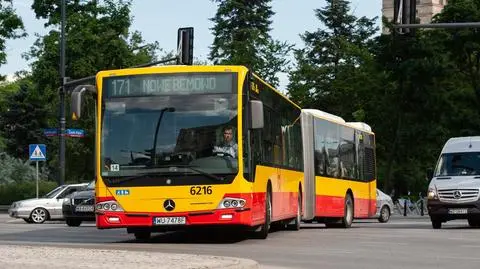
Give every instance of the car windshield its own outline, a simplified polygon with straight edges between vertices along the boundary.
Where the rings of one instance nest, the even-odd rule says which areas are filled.
[[[442,154],[440,158],[435,172],[435,176],[465,176],[480,175],[480,152],[462,152],[460,153],[454,153]]]
[[[48,193],[43,196],[43,198],[53,198],[59,193],[65,189],[63,188],[67,187],[64,185],[63,186],[59,186],[54,189]]]
[[[184,166],[180,172],[197,173],[185,166],[197,167],[205,172],[215,174],[227,174],[236,173],[238,168],[237,155],[237,98],[235,94],[203,94],[196,95],[141,97],[118,98],[106,99],[103,113],[102,136],[102,176],[107,177],[129,176],[141,174],[147,171],[171,171],[170,166]]]
[[[88,185],[87,185],[85,189],[88,190],[94,190],[95,188],[95,181],[90,182]]]

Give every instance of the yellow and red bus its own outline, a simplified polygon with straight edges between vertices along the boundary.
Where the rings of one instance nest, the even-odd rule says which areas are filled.
[[[96,117],[96,224],[99,229],[125,228],[139,239],[149,238],[151,233],[202,226],[244,227],[253,230],[258,237],[266,238],[272,225],[282,228],[299,229],[301,220],[322,222],[333,226],[339,220],[343,227],[350,227],[354,217],[367,217],[375,214],[375,150],[374,135],[365,123],[346,123],[338,117],[316,110],[302,109],[244,66],[187,66],[171,65],[163,66],[102,71],[96,75],[96,86],[78,87],[72,94],[72,111],[74,120],[81,116],[81,98],[87,87],[94,93],[97,100]],[[225,135],[233,137],[226,150],[219,150]]]
[[[271,225],[299,230],[302,211],[303,166],[302,133],[300,124],[301,108],[244,66],[192,66],[170,65],[163,66],[102,71],[96,75],[96,85],[88,87],[95,95],[97,101],[96,116],[96,182],[95,199],[96,226],[100,229],[125,228],[139,239],[145,239],[155,232],[199,226],[209,226],[214,225],[251,228],[259,238],[267,238]],[[72,111],[74,120],[81,116],[81,98],[86,88],[78,86],[72,94]],[[216,150],[223,141],[225,131],[227,136],[233,135],[233,143],[225,143],[228,150]]]
[[[376,212],[376,179],[375,136],[370,126],[362,122],[347,122],[342,118],[323,111],[311,109],[303,109],[301,120],[303,139],[304,165],[304,204],[303,221],[324,223],[328,227],[342,227],[347,228],[351,226],[354,218],[369,218],[374,216]]]

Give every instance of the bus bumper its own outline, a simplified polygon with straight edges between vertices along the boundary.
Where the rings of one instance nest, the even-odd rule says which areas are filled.
[[[98,229],[126,228],[139,227],[150,227],[160,229],[180,229],[189,227],[204,226],[251,226],[252,221],[250,208],[241,208],[237,209],[222,209],[209,211],[189,212],[181,212],[172,214],[158,213],[144,213],[122,212],[107,212],[97,213],[96,218],[96,225]]]

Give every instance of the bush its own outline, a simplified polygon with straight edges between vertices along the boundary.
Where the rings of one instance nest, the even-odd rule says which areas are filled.
[[[14,158],[5,153],[0,153],[0,184],[16,182],[27,181],[35,181],[36,177],[36,167],[32,166],[30,161],[25,162],[20,159]],[[39,171],[39,179],[46,179],[46,172],[44,168]]]
[[[13,183],[0,184],[0,205],[9,205],[14,202],[20,200],[32,198],[36,198],[36,182],[34,179],[33,181],[11,182]],[[39,183],[39,197],[44,195],[59,185],[55,182],[51,181],[47,181],[41,180]]]

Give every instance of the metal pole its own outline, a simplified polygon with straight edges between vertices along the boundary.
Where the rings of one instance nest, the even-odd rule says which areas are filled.
[[[59,135],[60,148],[59,152],[60,154],[59,158],[60,170],[59,184],[62,185],[64,184],[65,176],[65,130],[66,126],[65,107],[65,86],[64,88],[65,80],[65,27],[66,13],[65,0],[61,0],[61,31],[60,54],[60,83],[61,85],[59,93],[60,95],[60,137]]]
[[[38,161],[36,161],[36,196],[37,200],[39,196],[39,172]]]
[[[394,23],[393,28],[480,28],[480,22],[462,22],[460,23],[441,23],[421,24],[395,24]]]

